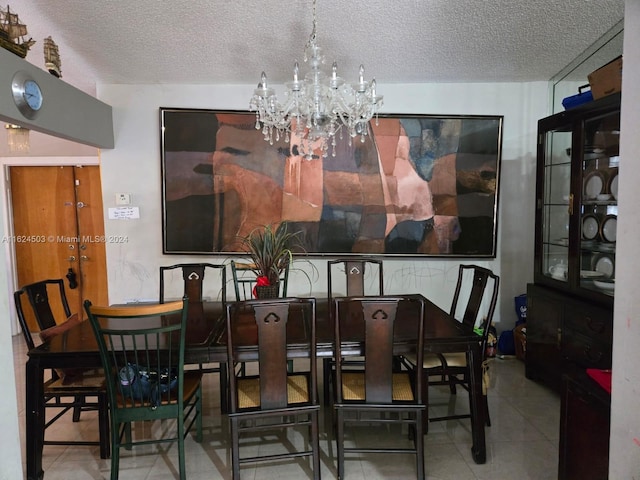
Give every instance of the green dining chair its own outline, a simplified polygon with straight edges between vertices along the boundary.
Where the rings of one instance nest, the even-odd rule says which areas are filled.
[[[198,443],[202,440],[201,385],[202,373],[198,370],[184,371],[185,338],[188,301],[185,296],[184,300],[158,304],[111,307],[93,306],[88,299],[84,305],[96,337],[105,374],[110,407],[111,423],[111,480],[117,480],[119,475],[120,447],[130,449],[135,446],[178,441],[180,480],[186,480],[184,438],[195,423],[196,429],[195,438]],[[175,419],[176,429],[163,430],[162,435],[155,433],[149,437],[149,431],[141,422]],[[134,440],[131,429],[139,426],[143,427]]]

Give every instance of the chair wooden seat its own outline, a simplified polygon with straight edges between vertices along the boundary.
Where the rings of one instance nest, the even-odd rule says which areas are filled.
[[[237,380],[238,400],[238,405],[240,409],[247,409],[260,407],[260,377],[244,377]],[[287,375],[287,398],[288,404],[297,404],[309,402],[310,394],[309,384],[310,378],[305,375],[294,375]]]
[[[458,352],[442,354],[429,353],[427,352],[424,356],[423,365],[425,369],[438,368],[442,366],[444,361],[450,367],[467,367],[466,354],[463,352]],[[415,365],[416,355],[409,354],[404,357]]]
[[[366,381],[364,373],[350,372],[343,372],[342,377],[343,401],[363,401],[366,399],[365,390]],[[392,374],[392,401],[415,401],[410,375],[405,372]]]
[[[45,393],[50,392],[57,392],[58,393],[64,391],[69,392],[76,391],[79,393],[85,393],[97,389],[104,390],[106,393],[106,383],[104,374],[101,370],[94,373],[92,373],[75,376],[70,380],[66,377],[64,378],[53,378],[46,381],[44,385]]]

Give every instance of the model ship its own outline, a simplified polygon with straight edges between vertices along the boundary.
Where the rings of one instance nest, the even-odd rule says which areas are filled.
[[[8,4],[5,12],[0,7],[0,47],[4,48],[21,57],[25,58],[30,47],[36,43],[30,37],[27,41],[23,38],[27,35],[27,28],[25,24],[21,23],[17,14],[11,12]]]
[[[53,75],[59,78],[61,77],[61,62],[58,47],[52,39],[51,36],[44,39],[44,52],[45,68]]]

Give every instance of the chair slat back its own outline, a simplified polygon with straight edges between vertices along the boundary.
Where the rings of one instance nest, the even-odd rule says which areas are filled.
[[[234,285],[235,297],[237,301],[248,301],[254,299],[253,290],[257,281],[257,277],[254,271],[254,264],[238,262],[231,260],[231,268]],[[279,297],[283,298],[287,298],[289,270],[290,265],[288,263],[280,278],[279,291]]]
[[[285,303],[273,304],[254,305],[255,319],[258,331],[260,378],[260,389],[261,405],[267,409],[282,408],[287,406],[287,338],[286,331],[289,309],[289,305]]]
[[[472,327],[478,323],[479,315],[483,313],[482,306],[488,304],[485,315],[487,319],[486,326],[487,331],[494,313],[497,300],[499,281],[499,277],[490,270],[476,265],[460,265],[458,279],[450,313],[454,317],[457,312],[459,302],[464,301],[464,312],[462,318],[463,323]],[[461,293],[465,283],[469,292],[468,296],[463,299]],[[487,285],[491,285],[491,291],[487,294]]]
[[[33,332],[47,329],[65,321],[71,314],[65,290],[63,279],[49,279],[23,286],[22,288],[14,293],[14,301],[18,318],[28,349],[34,348]],[[35,329],[30,326],[29,318],[34,319],[38,329]],[[28,301],[31,309],[27,310],[24,304],[25,296]],[[56,311],[60,317],[56,322],[56,315]]]
[[[343,399],[342,376],[349,369],[343,370],[343,365],[349,365],[342,354],[342,342],[347,338],[350,342],[355,338],[362,339],[364,346],[364,375],[365,403],[378,404],[392,404],[395,330],[394,329],[401,304],[406,308],[404,315],[411,315],[415,320],[415,352],[420,361],[417,368],[421,371],[423,353],[424,317],[424,300],[419,296],[368,296],[366,297],[340,297],[333,300],[335,334],[336,388],[338,400]],[[421,375],[416,376],[416,400],[420,400]],[[407,306],[409,302],[415,302],[414,306]]]
[[[333,295],[338,288],[335,276],[338,274],[338,269],[341,264],[345,278],[345,287],[344,296],[384,295],[384,288],[383,265],[381,260],[367,257],[349,257],[351,258],[335,259],[327,261],[328,277],[328,293],[330,303]],[[366,276],[367,270],[378,278],[373,278],[368,286],[366,282]]]
[[[287,386],[288,358],[288,346],[294,341],[290,336],[296,334],[295,343],[300,350],[308,352],[310,383],[310,401],[317,399],[316,303],[314,298],[279,298],[281,299],[257,300],[231,303],[227,304],[227,362],[229,366],[246,361],[247,357],[241,358],[242,350],[248,347],[257,347],[257,357],[260,381],[260,410],[283,408],[288,406]],[[237,377],[230,372],[229,378],[231,402],[231,412],[237,411]],[[297,309],[296,315],[292,315],[293,308]]]
[[[253,299],[252,290],[256,283],[257,278],[253,270],[252,264],[237,262],[233,260],[231,262],[231,268],[234,285],[235,297],[237,301],[247,301]]]
[[[104,369],[107,374],[107,389],[111,405],[131,420],[158,418],[176,416],[176,411],[182,411],[186,316],[188,300],[182,300],[161,304],[114,307],[93,306],[87,299],[84,304],[97,340]]]
[[[194,306],[198,303],[204,301],[205,276],[208,269],[218,273],[219,277],[220,287],[218,292],[214,294],[212,288],[210,291],[212,300],[219,300],[226,304],[227,296],[226,290],[227,286],[226,264],[198,263],[182,263],[173,265],[160,267],[160,279],[159,302],[164,303],[167,298],[166,277],[170,271],[178,269],[182,270],[183,288],[179,295],[189,297],[189,305]],[[207,283],[207,287],[217,285],[212,281]]]
[[[395,299],[374,301],[363,301],[362,306],[365,323],[365,393],[367,402],[378,403],[391,403],[392,397],[393,345],[393,329],[399,300]]]

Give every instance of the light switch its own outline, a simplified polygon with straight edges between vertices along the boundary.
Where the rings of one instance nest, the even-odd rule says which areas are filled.
[[[127,193],[117,193],[116,196],[116,205],[130,205],[131,201],[131,195]]]

